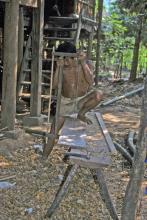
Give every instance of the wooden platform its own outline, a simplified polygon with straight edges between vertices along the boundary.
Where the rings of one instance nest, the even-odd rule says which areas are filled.
[[[66,146],[70,148],[69,152],[65,154],[65,157],[68,158],[68,162],[71,164],[77,164],[84,167],[87,167],[95,169],[96,168],[109,166],[111,163],[111,157],[110,152],[114,152],[116,151],[110,136],[100,113],[89,113],[88,116],[91,119],[92,123],[91,125],[87,125],[87,124],[82,122],[78,119],[71,117],[67,117],[63,126],[59,139],[58,144],[62,146]]]
[[[83,123],[79,120],[75,118],[71,117],[67,117],[64,124],[63,128],[62,128],[60,136],[58,142],[59,145],[65,145],[69,146],[73,148],[84,148],[86,147],[86,143],[84,138],[86,137],[86,127],[85,123]]]

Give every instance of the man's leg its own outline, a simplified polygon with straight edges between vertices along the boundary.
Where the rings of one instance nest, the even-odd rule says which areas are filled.
[[[55,134],[55,119],[53,122],[51,126],[50,135],[49,135],[47,143],[44,145],[43,154],[43,158],[47,159],[47,158],[51,152],[54,146],[56,138],[57,138],[58,133],[62,127],[64,123],[64,117],[59,117],[58,123],[57,134]]]
[[[83,121],[87,123],[87,124],[91,124],[92,123],[91,120],[86,117],[85,114],[89,111],[97,106],[102,99],[103,97],[103,92],[99,90],[98,91],[94,91],[89,94],[79,101],[78,105],[80,110],[79,111],[77,118],[78,118]]]

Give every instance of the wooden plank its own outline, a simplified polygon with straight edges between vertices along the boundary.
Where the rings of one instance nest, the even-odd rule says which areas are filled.
[[[86,133],[85,130],[86,128],[84,123],[83,123],[79,120],[75,118],[69,117],[67,117],[64,124],[62,129],[61,132],[58,142],[58,144],[63,145],[65,145],[76,148],[85,148],[86,146],[86,142],[84,138],[86,137]]]
[[[33,11],[33,21],[32,40],[32,55],[31,74],[31,78],[32,82],[31,89],[30,111],[30,115],[34,117],[39,117],[41,113],[41,89],[42,69],[42,62],[43,38],[44,10],[44,0],[38,0],[38,8],[34,8]]]
[[[8,127],[8,129],[13,130],[14,130],[15,123],[16,107],[16,89],[17,73],[17,69],[18,49],[18,28],[19,8],[19,4],[17,0],[14,0],[10,2],[5,4],[5,18],[4,39],[4,64],[3,73],[2,104],[2,116],[1,114],[2,120],[2,127]]]
[[[38,7],[38,3],[37,0],[19,0],[19,4],[31,7]],[[13,1],[14,0],[12,0],[12,1]]]
[[[23,58],[23,54],[24,38],[24,18],[23,11],[23,7],[20,7],[19,10],[19,22],[18,37],[18,73],[17,78],[19,78],[19,75],[20,71]]]
[[[60,112],[61,96],[62,89],[63,73],[63,57],[60,57],[59,59],[60,65],[59,63],[58,82],[57,97],[56,111],[55,120],[55,134],[59,133],[58,132],[58,128],[59,116]]]
[[[23,88],[22,84],[20,83],[25,80],[26,72],[26,70],[24,74],[24,71],[27,65],[27,58],[29,55],[29,50],[31,43],[31,33],[30,35],[27,42],[25,50],[23,57],[23,59],[21,65],[18,79],[17,90],[17,100],[18,100],[22,92]]]
[[[82,152],[80,149],[71,149],[71,154],[84,155],[85,155],[85,159],[84,157],[69,156],[70,161],[68,161],[72,164],[77,164],[83,167],[89,168],[96,169],[100,167],[106,167],[110,165],[111,163],[111,159],[109,155],[107,154],[109,153],[105,154],[101,154],[97,155],[87,151],[87,152],[83,150]]]
[[[0,0],[1,1],[6,2],[10,2],[10,0]]]
[[[110,152],[115,153],[117,152],[115,147],[110,136],[108,131],[106,127],[102,117],[100,113],[96,112],[98,113],[95,113],[97,119],[103,134],[108,145]]]
[[[74,44],[77,45],[79,40],[81,30],[82,26],[82,20],[84,11],[85,10],[81,9],[78,21],[77,25],[77,29],[74,40]]]

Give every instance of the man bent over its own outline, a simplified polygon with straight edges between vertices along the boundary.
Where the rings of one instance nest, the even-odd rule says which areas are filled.
[[[102,99],[103,95],[102,91],[96,89],[92,91],[90,90],[94,83],[94,79],[92,69],[90,63],[86,62],[85,54],[80,53],[78,58],[65,57],[63,63],[64,61],[63,68],[63,76],[61,98],[60,115],[58,123],[58,129],[57,127],[58,132],[64,124],[64,116],[66,116],[77,112],[77,118],[82,121],[88,124],[92,123],[90,119],[86,117],[86,113],[97,106]],[[52,150],[54,145],[56,136],[55,131],[55,122],[52,123],[50,134],[51,134],[49,138],[48,143],[44,148],[43,153],[44,158],[48,157]],[[76,53],[76,49],[74,45],[69,42],[65,42],[58,47],[57,51],[67,53]],[[56,89],[58,86],[58,82],[59,64],[57,60],[57,66],[53,82],[53,89]]]

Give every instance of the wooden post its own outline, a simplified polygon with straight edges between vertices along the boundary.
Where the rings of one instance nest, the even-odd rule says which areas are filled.
[[[18,28],[19,8],[19,2],[18,0],[14,0],[7,3],[6,1],[5,6],[5,19],[4,40],[4,61],[3,78],[2,99],[2,116],[1,114],[2,120],[2,127],[8,127],[9,130],[13,130],[15,125],[16,105],[16,89],[17,69],[18,49]]]
[[[23,9],[21,6],[19,9],[19,22],[18,37],[18,74],[20,73],[20,69],[23,57],[23,53],[24,37],[24,22]]]
[[[43,40],[43,36],[44,16],[44,0],[38,0],[38,8],[34,8],[33,11],[33,21],[32,40],[32,58],[31,77],[31,82],[32,80],[31,89],[31,96],[30,111],[30,115],[33,117],[39,117],[41,112],[41,88],[42,68],[42,58]]]
[[[92,29],[93,30],[89,33],[88,40],[88,46],[87,55],[88,59],[91,59],[92,55],[92,47],[93,43],[94,29],[94,23]],[[93,0],[93,20],[95,20],[95,12],[96,2],[97,1]]]

